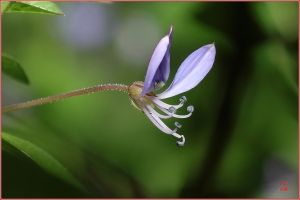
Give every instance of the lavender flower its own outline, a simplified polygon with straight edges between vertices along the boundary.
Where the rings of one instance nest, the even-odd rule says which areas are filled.
[[[155,94],[153,93],[163,87],[169,77],[170,69],[170,49],[172,37],[173,27],[171,26],[169,34],[162,38],[156,47],[150,60],[145,80],[144,82],[135,82],[130,86],[128,90],[132,104],[138,109],[145,113],[150,120],[162,131],[167,134],[170,134],[178,138],[182,138],[182,142],[177,142],[177,146],[183,146],[185,141],[185,137],[175,132],[182,126],[177,122],[175,122],[175,129],[173,130],[166,126],[161,119],[165,119],[173,117],[178,118],[185,118],[190,117],[194,109],[193,106],[188,106],[186,110],[190,113],[186,115],[179,115],[175,114],[177,109],[183,106],[187,99],[185,96],[181,97],[179,105],[169,105],[160,100],[171,97],[187,91],[195,87],[206,75],[210,70],[214,62],[216,51],[214,44],[205,45],[192,53],[186,58],[179,68],[170,86],[163,92],[159,94]],[[158,113],[154,108],[156,107],[166,115]]]

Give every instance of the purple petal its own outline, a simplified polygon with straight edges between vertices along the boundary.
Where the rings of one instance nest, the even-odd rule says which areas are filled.
[[[169,34],[160,40],[153,53],[149,63],[148,68],[146,75],[142,92],[140,96],[141,97],[151,90],[156,90],[160,88],[167,80],[169,76],[170,70],[170,48],[172,36],[173,27],[171,25]]]
[[[213,44],[206,45],[202,47],[195,51],[186,58],[179,68],[172,83],[171,84],[168,89],[167,89],[162,93],[158,95],[159,99],[162,99],[174,96],[187,91],[195,87],[206,75],[211,69],[214,62],[216,51],[215,47],[213,42]]]

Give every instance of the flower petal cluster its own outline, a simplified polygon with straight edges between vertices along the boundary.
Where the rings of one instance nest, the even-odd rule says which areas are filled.
[[[170,72],[170,49],[173,31],[173,27],[171,26],[169,34],[162,38],[156,47],[150,60],[146,75],[144,82],[135,82],[129,87],[128,91],[132,102],[135,107],[144,112],[151,121],[162,131],[167,134],[170,134],[178,138],[182,138],[182,142],[177,142],[177,146],[183,146],[185,141],[185,137],[175,132],[182,126],[177,122],[175,122],[175,129],[171,129],[165,125],[165,123],[160,119],[165,119],[173,117],[178,118],[185,118],[190,117],[194,109],[192,105],[187,107],[188,115],[177,115],[176,112],[187,100],[185,96],[181,97],[179,105],[171,105],[164,103],[161,99],[172,97],[187,91],[197,86],[210,70],[214,62],[216,51],[214,43],[212,44],[206,45],[198,49],[188,56],[180,66],[170,86],[163,92],[159,94],[155,94],[156,91],[163,87],[168,79]],[[165,114],[159,113],[153,108],[157,108]]]

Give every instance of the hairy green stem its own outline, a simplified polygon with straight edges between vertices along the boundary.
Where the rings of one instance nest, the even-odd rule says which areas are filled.
[[[87,94],[100,91],[107,90],[113,90],[122,91],[128,93],[128,86],[121,84],[106,84],[104,85],[100,85],[92,87],[82,89],[57,95],[30,101],[24,102],[25,103],[16,104],[8,106],[2,108],[2,113],[8,112],[20,109],[22,109],[38,105],[40,105],[51,102],[76,96]]]

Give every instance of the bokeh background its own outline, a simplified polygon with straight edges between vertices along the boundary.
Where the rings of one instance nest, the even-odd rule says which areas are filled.
[[[190,198],[255,198],[298,198],[298,6],[297,2],[224,3],[216,2],[184,2],[76,3],[56,3],[66,16],[31,14],[3,14],[2,19],[2,51],[14,56],[22,65],[30,81],[28,86],[2,74],[2,107],[13,104],[106,83],[122,83],[128,85],[135,81],[143,81],[151,55],[159,40],[169,32],[170,25],[174,25],[173,40],[171,50],[171,71],[170,78],[165,88],[170,84],[180,64],[190,53],[204,45],[215,42],[217,53],[213,68],[198,86],[184,94],[188,100],[185,106],[192,105],[196,108],[191,118],[164,120],[171,128],[176,120],[184,126],[177,132],[186,136],[186,145],[179,149],[175,144],[177,139],[158,130],[143,113],[137,110],[131,105],[127,94],[114,91],[105,91],[2,114],[2,130],[37,145],[55,158],[89,191],[83,192],[45,171],[29,159],[12,159],[4,156],[2,162],[2,197],[65,197]],[[171,104],[177,104],[181,95],[165,100]],[[288,191],[280,191],[281,187],[288,187]],[[179,113],[186,113],[184,108]],[[284,181],[289,184],[281,185]]]

